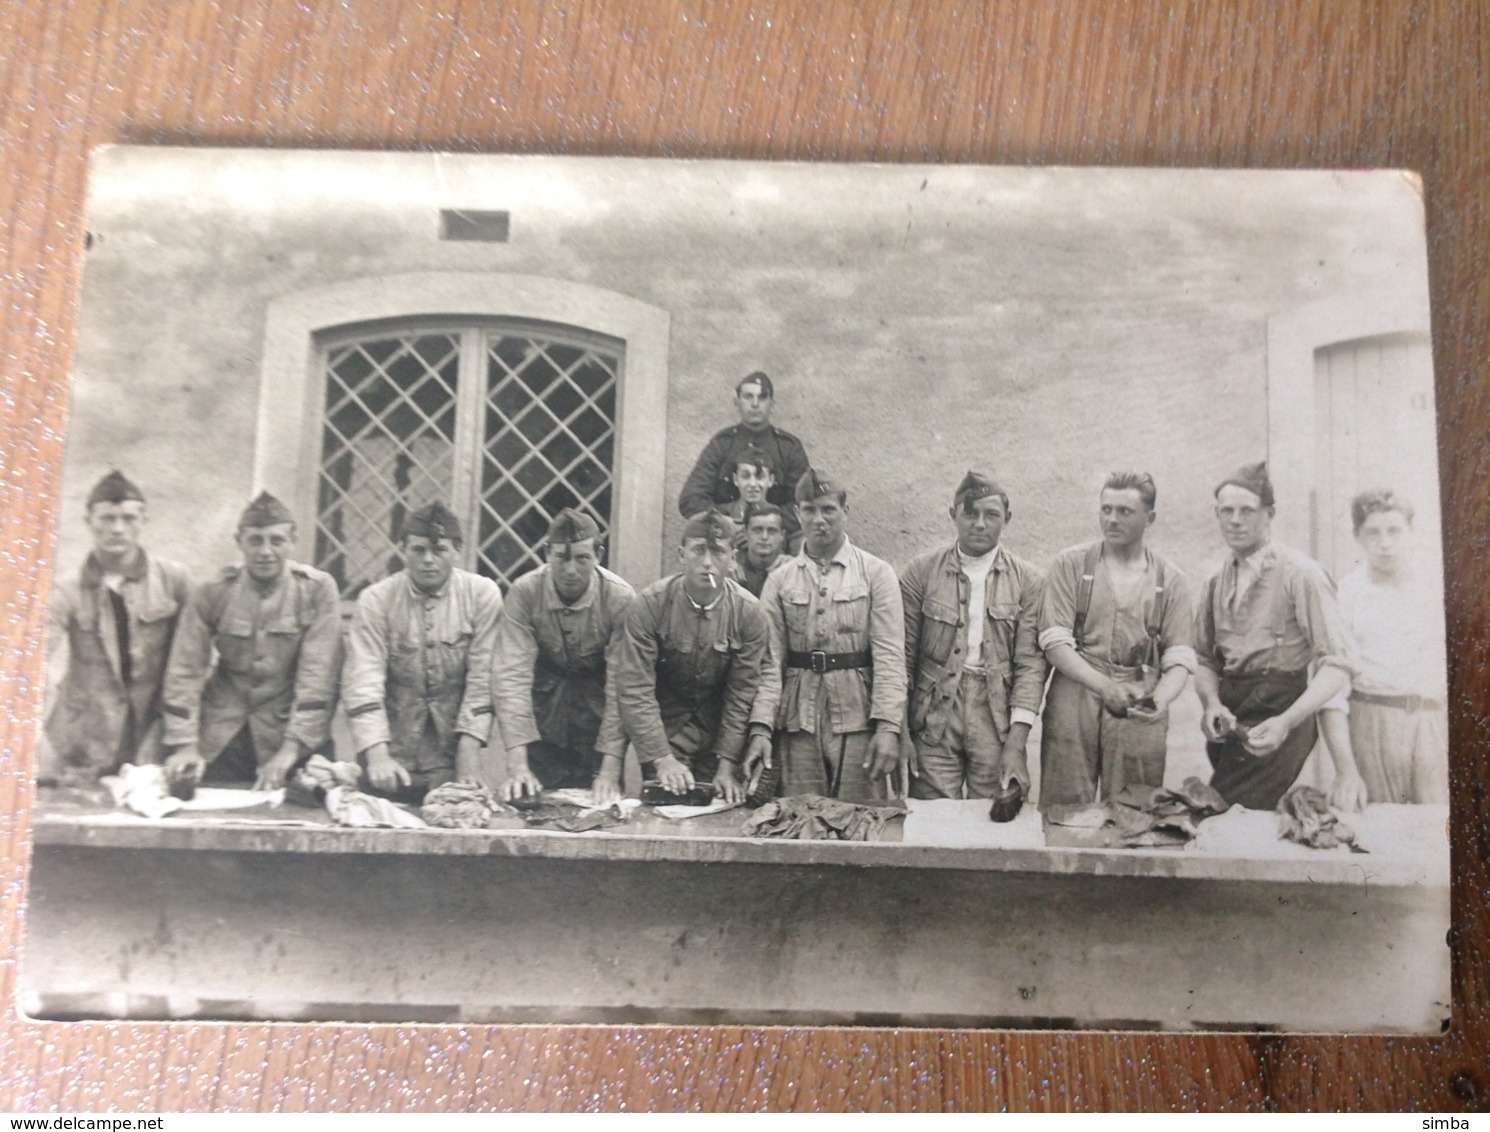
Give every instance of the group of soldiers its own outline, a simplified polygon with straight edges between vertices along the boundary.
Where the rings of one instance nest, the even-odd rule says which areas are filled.
[[[683,488],[676,571],[638,591],[602,564],[605,546],[595,518],[570,508],[552,517],[539,566],[502,593],[496,582],[458,568],[464,540],[460,519],[439,501],[407,514],[397,535],[404,568],[361,591],[345,634],[335,580],[292,559],[298,525],[284,505],[265,492],[246,507],[237,529],[241,561],[201,586],[141,545],[147,510],[142,492],[118,471],[103,477],[86,500],[93,549],[78,577],[56,585],[50,646],[66,646],[66,670],[47,717],[44,778],[94,778],[128,762],[164,762],[173,775],[274,788],[314,752],[356,761],[364,789],[407,802],[450,780],[485,780],[509,799],[564,787],[592,788],[599,803],[621,796],[625,752],[633,748],[645,777],[678,794],[709,783],[721,800],[741,801],[765,779],[779,795],[814,794],[863,803],[907,793],[916,799],[982,797],[1030,784],[1028,736],[1040,720],[1040,805],[1085,803],[1164,780],[1170,708],[1194,676],[1214,786],[1229,802],[1271,809],[1294,782],[1322,730],[1335,767],[1330,801],[1346,810],[1374,801],[1447,801],[1442,656],[1407,553],[1413,508],[1387,491],[1357,498],[1352,518],[1367,561],[1337,589],[1316,562],[1270,539],[1275,502],[1264,464],[1242,467],[1215,486],[1215,513],[1228,556],[1199,590],[1147,540],[1157,512],[1154,480],[1141,472],[1109,475],[1098,499],[1099,540],[1066,550],[1043,572],[1008,549],[1001,538],[1013,514],[1008,493],[991,474],[970,470],[950,493],[950,539],[897,570],[851,540],[848,487],[809,462],[801,441],[769,423],[775,390],[759,372],[735,388],[740,422],[712,438]],[[334,750],[330,724],[340,701],[353,749]],[[505,772],[493,773],[482,752],[505,751]]]

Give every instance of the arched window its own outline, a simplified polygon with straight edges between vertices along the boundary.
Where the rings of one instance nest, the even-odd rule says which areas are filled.
[[[603,528],[611,567],[641,585],[659,575],[666,406],[667,312],[613,292],[542,277],[437,273],[358,280],[283,297],[268,307],[254,484],[290,500],[303,525],[302,554],[334,576],[348,596],[399,567],[395,538],[406,513],[436,499],[445,502],[462,518],[466,533],[463,565],[507,585],[540,562],[539,552],[552,515],[567,505],[589,510]]]

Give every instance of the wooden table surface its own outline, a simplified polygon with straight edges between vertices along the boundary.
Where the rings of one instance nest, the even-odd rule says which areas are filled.
[[[1486,465],[1490,234],[1490,28],[1481,2],[1200,0],[1190,3],[865,3],[473,0],[217,1],[0,0],[0,213],[5,219],[0,286],[0,510],[5,536],[0,711],[0,1108],[75,1111],[217,1109],[794,1109],[1343,1108],[1463,1110],[1490,1107],[1490,825],[1487,820],[1490,612],[1484,561],[1490,494]],[[13,998],[32,797],[28,778],[41,694],[41,637],[82,257],[86,154],[106,142],[883,161],[1283,167],[1410,167],[1426,180],[1448,582],[1453,755],[1455,1009],[1453,1030],[1439,1040],[716,1028],[404,1027],[32,1024],[16,1016]]]

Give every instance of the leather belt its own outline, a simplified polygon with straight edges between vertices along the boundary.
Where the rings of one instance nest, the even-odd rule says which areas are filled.
[[[808,669],[819,674],[831,671],[863,668],[872,666],[872,654],[868,651],[833,653],[818,651],[807,652],[787,651],[786,663],[788,668]]]
[[[1382,695],[1352,690],[1350,700],[1362,703],[1405,710],[1410,712],[1429,711],[1441,711],[1444,706],[1443,702],[1433,698],[1416,695]]]

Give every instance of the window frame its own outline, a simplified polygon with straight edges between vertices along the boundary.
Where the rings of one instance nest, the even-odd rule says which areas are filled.
[[[289,293],[267,304],[252,491],[270,490],[290,504],[301,526],[302,556],[311,553],[314,542],[326,382],[321,363],[326,342],[364,326],[384,325],[446,327],[469,323],[478,337],[492,324],[542,324],[620,341],[623,351],[618,381],[609,562],[612,569],[641,586],[661,575],[664,484],[670,318],[668,311],[603,288],[531,275],[437,272],[372,277]],[[479,461],[457,461],[457,478],[471,477],[470,483],[451,483],[452,499],[472,497]],[[485,388],[484,354],[462,350],[462,367],[478,366],[480,387]],[[474,421],[470,430],[457,436],[457,444],[485,444]]]

